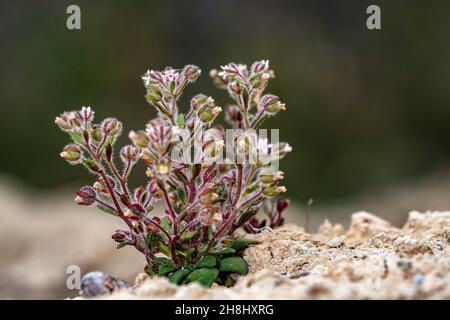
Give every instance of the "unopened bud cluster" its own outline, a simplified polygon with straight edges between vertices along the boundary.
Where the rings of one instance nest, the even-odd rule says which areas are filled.
[[[194,280],[208,286],[215,282],[230,286],[233,282],[232,273],[246,274],[247,270],[246,262],[240,258],[243,248],[253,242],[247,239],[235,239],[232,233],[240,227],[251,233],[258,232],[267,226],[272,228],[281,225],[285,219],[281,216],[289,203],[278,196],[287,190],[281,183],[284,173],[269,166],[274,161],[278,161],[291,151],[290,145],[283,143],[268,144],[267,140],[250,135],[240,136],[236,133],[231,144],[244,155],[250,147],[255,147],[262,156],[256,162],[235,157],[223,162],[214,161],[225,147],[225,128],[214,123],[224,108],[225,118],[233,129],[256,130],[268,118],[285,109],[285,104],[276,96],[264,93],[270,79],[275,78],[267,60],[254,62],[249,69],[246,65],[232,63],[221,67],[221,71],[211,70],[210,75],[217,86],[227,90],[233,102],[222,109],[211,96],[196,94],[190,101],[190,110],[183,115],[178,108],[179,99],[187,85],[199,77],[201,70],[192,64],[180,69],[167,68],[162,71],[149,70],[142,77],[146,91],[146,100],[159,111],[158,117],[149,121],[144,129],[131,131],[129,135],[132,144],[115,150],[115,144],[122,131],[122,123],[113,117],[94,124],[94,111],[88,106],[78,111],[66,112],[56,118],[55,122],[73,141],[62,149],[60,156],[71,164],[83,164],[95,177],[92,185],[82,187],[76,193],[76,202],[80,205],[95,205],[100,209],[122,219],[128,229],[115,231],[112,237],[119,247],[131,245],[145,255],[145,271],[150,274],[166,275],[173,283],[186,283]],[[185,162],[173,157],[181,140],[192,150],[198,150],[207,155],[211,161]],[[146,183],[131,190],[128,181],[131,171],[140,159],[146,165]],[[269,220],[259,221],[255,216],[263,205]],[[156,202],[164,202],[164,212],[152,212]],[[117,151],[120,160],[118,165],[114,156]]]

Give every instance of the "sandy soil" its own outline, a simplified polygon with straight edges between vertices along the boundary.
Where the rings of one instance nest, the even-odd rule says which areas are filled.
[[[450,212],[411,212],[406,224],[400,229],[391,226],[388,222],[368,213],[361,212],[352,215],[350,228],[346,231],[341,225],[333,225],[326,221],[320,228],[318,233],[312,235],[304,232],[302,228],[292,225],[273,231],[266,231],[253,237],[262,243],[255,245],[245,251],[244,257],[250,265],[250,274],[241,278],[233,288],[226,288],[218,286],[208,289],[192,284],[179,287],[171,284],[165,278],[149,278],[143,274],[139,275],[133,288],[119,290],[111,295],[102,297],[109,299],[246,299],[250,298],[255,299],[450,299]]]

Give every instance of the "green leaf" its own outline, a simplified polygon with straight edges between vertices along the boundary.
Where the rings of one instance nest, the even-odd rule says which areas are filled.
[[[240,257],[229,257],[222,259],[220,263],[220,271],[224,272],[228,272],[237,273],[243,275],[247,274],[248,272],[248,265],[246,261],[242,258]]]
[[[203,253],[206,249],[208,245],[208,242],[202,242],[198,247],[198,249],[199,255]]]
[[[170,263],[168,264],[167,264],[160,266],[158,275],[165,275],[175,270],[175,266],[171,263]]]
[[[187,281],[190,282],[197,282],[206,287],[211,287],[211,286],[216,280],[219,273],[219,270],[214,268],[210,269],[211,268],[202,268],[194,271],[187,276]]]
[[[184,190],[185,189],[181,187],[177,189],[177,193],[178,197],[183,204],[186,204],[187,203],[187,199],[186,194]]]
[[[208,239],[212,239],[211,238],[213,234],[213,230],[212,225],[208,225]]]
[[[186,178],[180,171],[176,171],[175,174],[178,180],[184,184],[188,184],[188,182]]]
[[[84,165],[90,170],[96,173],[100,171],[100,169],[96,162],[90,159],[84,159],[83,162]]]
[[[153,206],[148,206],[146,209],[146,213],[150,213],[154,208]]]
[[[108,135],[105,141],[105,142],[101,148],[98,152],[100,154],[102,154],[106,147],[112,143],[114,138],[114,136],[112,135]]]
[[[81,135],[73,132],[70,132],[68,133],[73,141],[74,142],[78,144],[82,144],[83,146],[84,142]]]
[[[178,127],[183,128],[184,128],[185,124],[185,119],[184,114],[180,113],[177,118],[177,123]]]
[[[172,256],[171,255],[171,253],[168,247],[164,243],[160,242],[158,243],[158,247],[161,253],[162,253],[168,257]]]
[[[188,240],[192,238],[198,234],[198,231],[192,231],[190,232],[186,232],[182,234],[181,238],[184,240]]]
[[[211,254],[220,255],[225,255],[232,254],[236,253],[236,250],[232,248],[228,247],[224,247],[226,248],[217,248],[211,251]]]
[[[240,249],[244,248],[250,245],[251,244],[258,244],[259,242],[255,240],[251,239],[243,238],[238,238],[232,240],[229,246],[232,248],[237,250]]]
[[[116,246],[116,249],[120,249],[130,244],[127,242],[123,242],[119,244]]]
[[[216,266],[217,262],[217,261],[216,257],[212,255],[207,255],[209,256],[204,256],[200,261],[196,263],[196,268],[211,268]]]
[[[196,250],[196,248],[191,248],[187,250],[185,254],[185,257],[188,262],[190,262],[192,260],[192,256],[193,254]]]
[[[152,248],[154,238],[155,240],[154,234],[153,232],[148,232],[146,238],[146,246],[150,251]]]
[[[102,205],[98,204],[96,207],[106,213],[114,215],[117,215],[117,213],[113,210],[112,209]]]
[[[160,226],[164,229],[170,233],[172,233],[172,228],[170,224],[169,219],[166,217],[165,217],[161,219]]]
[[[187,269],[179,269],[181,270],[176,271],[170,275],[169,280],[169,282],[176,284],[180,283],[183,279],[191,273],[191,271]]]
[[[172,264],[171,260],[167,258],[163,257],[157,257],[152,261],[156,264],[161,266],[169,264]]]

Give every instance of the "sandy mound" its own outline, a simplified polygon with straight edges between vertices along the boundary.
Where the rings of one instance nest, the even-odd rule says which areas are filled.
[[[122,289],[102,298],[115,299],[305,299],[450,299],[450,212],[429,212],[425,213],[411,212],[407,222],[402,229],[395,228],[385,221],[368,213],[362,212],[353,215],[350,227],[346,232],[341,225],[333,225],[326,221],[320,228],[318,233],[313,235],[305,233],[302,228],[292,225],[273,231],[266,231],[253,237],[262,242],[247,249],[244,257],[250,265],[250,274],[241,278],[233,288],[215,286],[209,290],[195,284],[180,286],[171,285],[166,279],[156,277],[151,279],[142,274],[137,277],[135,287],[128,289]]]

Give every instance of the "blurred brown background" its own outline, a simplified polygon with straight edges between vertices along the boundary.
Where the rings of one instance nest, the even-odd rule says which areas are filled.
[[[57,155],[68,139],[53,123],[54,117],[64,111],[86,105],[95,107],[97,119],[111,115],[123,120],[126,131],[143,127],[145,120],[156,114],[145,102],[143,87],[139,76],[147,70],[194,63],[202,68],[203,74],[198,82],[188,88],[182,101],[186,108],[190,97],[197,92],[210,94],[223,105],[227,100],[226,94],[212,86],[207,75],[208,70],[232,61],[250,64],[257,59],[269,59],[277,76],[268,89],[287,103],[287,110],[267,123],[271,128],[280,128],[281,139],[290,143],[295,149],[281,164],[286,174],[286,183],[292,203],[289,220],[303,224],[308,199],[315,199],[310,210],[313,228],[325,218],[347,224],[350,213],[362,209],[376,213],[398,225],[402,224],[409,210],[450,209],[450,22],[450,3],[446,1],[331,1],[319,0],[295,1],[123,1],[59,1],[1,2],[0,13],[1,64],[0,85],[0,202],[0,298],[60,298],[76,294],[65,289],[66,267],[71,264],[80,265],[83,272],[100,269],[130,279],[144,266],[141,257],[128,247],[117,252],[109,235],[119,225],[111,217],[87,208],[77,208],[72,201],[74,191],[81,185],[91,183],[92,178],[81,168],[68,166]],[[382,31],[370,31],[365,27],[368,4],[379,4],[382,12]],[[66,8],[71,3],[81,7],[81,31],[69,31],[66,27]],[[136,183],[141,179],[138,172],[132,177]]]

